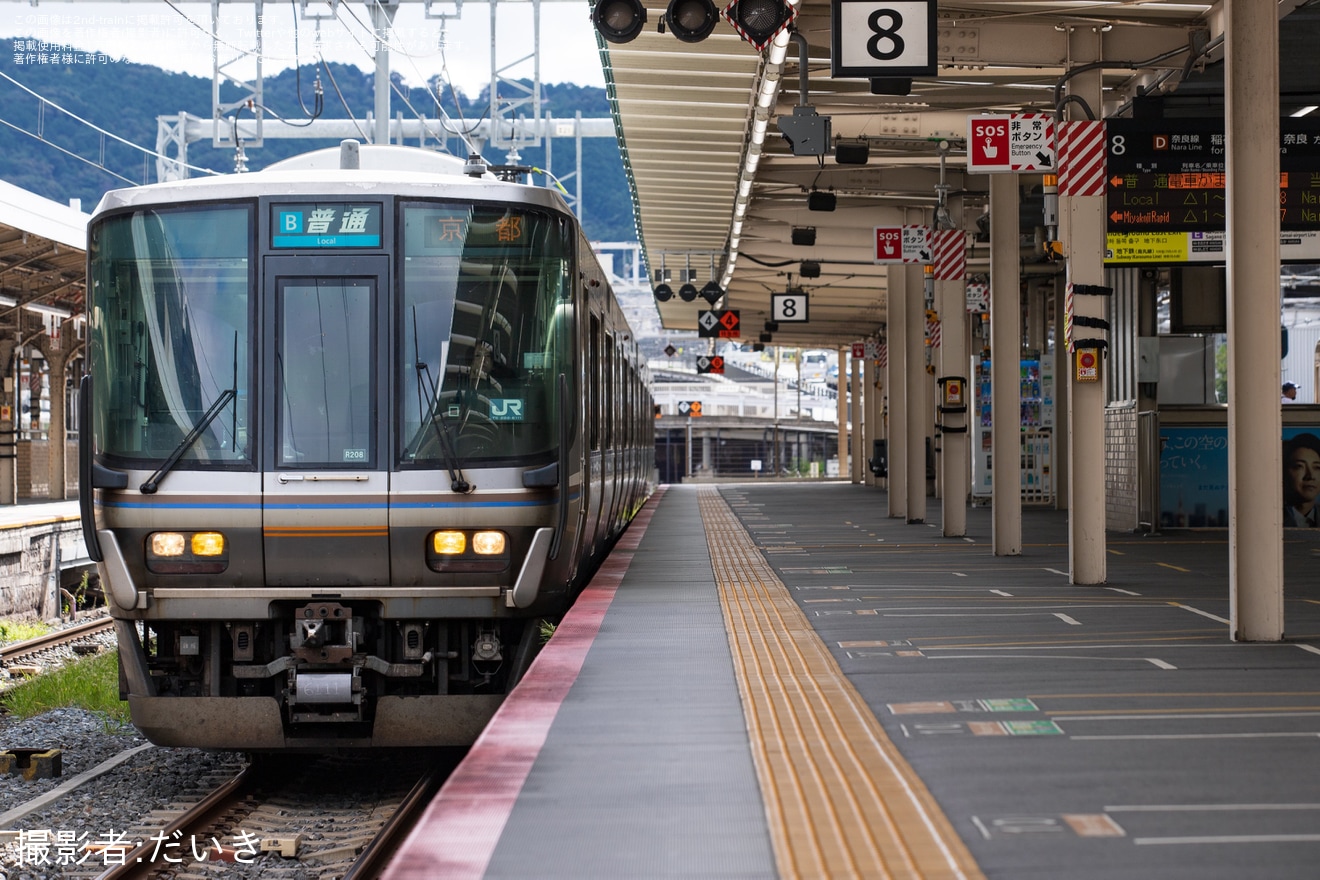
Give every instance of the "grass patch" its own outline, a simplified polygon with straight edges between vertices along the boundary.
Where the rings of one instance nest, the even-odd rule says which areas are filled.
[[[17,685],[0,695],[0,704],[9,712],[24,719],[59,708],[79,708],[105,715],[108,723],[129,724],[128,704],[119,700],[118,662],[117,653],[112,651],[82,658]]]
[[[554,622],[546,619],[542,619],[539,625],[539,630],[540,644],[545,645],[552,637],[558,625]]]
[[[9,643],[22,641],[44,635],[52,631],[53,627],[39,621],[32,620],[28,621],[4,620],[0,622],[0,643]]]

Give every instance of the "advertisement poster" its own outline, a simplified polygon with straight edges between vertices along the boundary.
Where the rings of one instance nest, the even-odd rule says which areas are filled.
[[[1165,528],[1228,527],[1228,448],[1227,427],[1214,427],[1163,427],[1160,432],[1163,443],[1160,461],[1160,527]],[[1320,492],[1320,428],[1285,428],[1282,433],[1284,456],[1282,475],[1285,526],[1317,527],[1320,513],[1314,505]]]

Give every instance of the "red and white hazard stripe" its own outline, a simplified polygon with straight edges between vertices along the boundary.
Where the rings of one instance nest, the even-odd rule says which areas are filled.
[[[934,261],[934,279],[941,281],[955,281],[963,279],[966,272],[965,235],[962,230],[952,229],[936,229],[932,237],[932,246]]]
[[[1058,195],[1063,196],[1103,196],[1105,192],[1106,162],[1106,135],[1105,124],[1101,119],[1096,121],[1062,122],[1059,140],[1058,174]]]

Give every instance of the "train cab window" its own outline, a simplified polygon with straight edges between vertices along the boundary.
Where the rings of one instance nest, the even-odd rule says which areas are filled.
[[[253,209],[247,205],[144,210],[111,215],[97,222],[89,232],[89,347],[93,373],[116,378],[94,389],[93,426],[96,447],[112,464],[149,467],[171,456],[198,427],[198,436],[181,451],[178,469],[253,467],[251,368],[253,360]]]
[[[373,426],[375,422],[373,334],[374,278],[283,278],[278,287],[278,343],[276,389],[279,442],[278,461],[280,467],[363,467],[375,465]]]
[[[566,217],[505,206],[409,202],[401,205],[402,250],[400,272],[402,289],[397,374],[400,449],[396,452],[401,467],[433,467],[456,455],[461,464],[505,458],[551,456],[558,439],[558,375],[572,376],[572,286],[571,222]]]

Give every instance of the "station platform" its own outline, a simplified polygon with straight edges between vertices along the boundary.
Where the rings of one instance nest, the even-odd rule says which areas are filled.
[[[1021,556],[992,556],[990,510],[969,509],[967,537],[943,538],[935,500],[923,525],[887,518],[883,492],[846,483],[664,487],[652,498],[400,851],[386,878],[1161,878],[1313,878],[1320,854],[1320,529],[1285,532],[1286,642],[1231,643],[1226,531],[1183,530],[1152,536],[1108,533],[1108,582],[1100,587],[1068,584],[1066,513],[1027,507],[1024,512]]]

